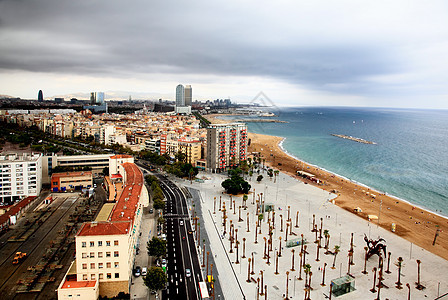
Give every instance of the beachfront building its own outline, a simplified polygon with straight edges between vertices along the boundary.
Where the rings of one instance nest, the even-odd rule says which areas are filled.
[[[212,172],[221,172],[227,169],[238,165],[240,161],[247,159],[247,125],[243,123],[232,123],[230,124],[211,124],[207,129],[207,153],[206,161],[207,169]]]
[[[0,203],[9,203],[17,201],[29,196],[38,196],[41,190],[42,184],[42,156],[40,153],[36,154],[35,153],[29,154],[25,153],[20,155],[15,153],[13,154],[0,154]]]
[[[134,164],[132,156],[124,155],[118,155],[110,158],[110,176],[119,175],[114,177],[122,179],[122,185],[118,185],[116,202],[104,204],[95,221],[83,223],[75,238],[76,258],[58,288],[58,299],[72,299],[76,297],[80,299],[96,299],[100,296],[112,297],[117,296],[120,292],[129,293],[140,228],[143,210],[149,203],[149,197],[143,179],[143,175],[139,168]]]

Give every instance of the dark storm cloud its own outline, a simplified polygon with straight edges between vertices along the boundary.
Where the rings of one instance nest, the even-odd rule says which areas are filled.
[[[0,0],[0,69],[38,72],[78,74],[102,74],[114,76],[126,76],[133,73],[171,73],[261,76],[275,78],[318,89],[331,90],[336,89],[351,93],[374,92],[365,83],[367,78],[403,72],[406,68],[397,45],[393,46],[393,37],[387,37],[387,30],[369,28],[383,25],[375,22],[364,27],[359,23],[346,24],[337,11],[323,10],[308,17],[308,7],[262,2],[243,3],[228,1],[224,2],[148,1],[85,1],[37,0],[32,1]],[[372,36],[368,36],[372,29]]]

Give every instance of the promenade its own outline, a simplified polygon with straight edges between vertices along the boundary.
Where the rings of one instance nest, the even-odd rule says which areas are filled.
[[[214,299],[284,299],[287,293],[289,299],[304,299],[306,274],[299,264],[309,264],[311,275],[310,299],[328,299],[331,281],[349,273],[353,276],[355,290],[337,299],[376,299],[378,295],[379,258],[375,254],[366,263],[367,274],[362,273],[364,269],[365,246],[364,235],[374,240],[380,237],[386,240],[387,252],[391,252],[389,263],[387,256],[383,261],[383,276],[379,299],[407,299],[409,290],[406,285],[410,286],[411,299],[433,299],[448,292],[448,262],[441,258],[405,240],[378,226],[375,222],[371,223],[331,203],[335,195],[297,180],[280,172],[276,179],[271,179],[264,173],[264,179],[259,183],[255,180],[256,174],[250,181],[252,188],[246,203],[247,209],[241,208],[241,220],[238,206],[243,206],[242,196],[230,196],[224,193],[220,183],[227,178],[225,175],[200,173],[198,178],[206,178],[203,183],[176,180],[177,184],[195,189],[200,191],[202,216],[199,222],[204,225],[209,243],[206,243],[206,251],[211,251],[216,267],[215,279],[219,281],[223,293]],[[255,235],[256,217],[256,200],[264,200],[265,205],[271,205],[275,214],[265,212],[260,228]],[[307,242],[305,257],[300,258],[301,246],[287,247],[286,240],[301,240],[301,233]],[[329,234],[328,250],[334,252],[335,244],[340,247],[335,262],[335,269],[331,268],[335,257],[331,254],[326,254],[324,231]],[[398,257],[403,259],[400,282],[402,289],[395,288],[398,277]],[[422,290],[416,289],[416,284],[419,280],[417,260],[420,260],[420,286]],[[321,249],[315,242],[322,227]],[[269,247],[269,229],[272,225],[272,246]],[[263,286],[263,293],[257,297],[257,286]],[[226,209],[225,230],[223,219],[224,213],[220,207]],[[313,232],[313,215],[318,232]],[[353,254],[353,264],[349,264],[349,254]],[[278,267],[276,261],[277,253],[282,255],[278,258]],[[233,232],[233,243],[229,236]],[[249,217],[249,229],[246,225]],[[372,268],[377,268],[376,274]]]

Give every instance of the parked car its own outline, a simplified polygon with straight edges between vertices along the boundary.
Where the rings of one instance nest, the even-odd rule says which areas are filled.
[[[147,274],[147,267],[143,267],[141,273],[142,276],[146,276]]]
[[[134,269],[134,275],[135,277],[139,277],[141,274],[141,268],[142,267],[138,266]]]

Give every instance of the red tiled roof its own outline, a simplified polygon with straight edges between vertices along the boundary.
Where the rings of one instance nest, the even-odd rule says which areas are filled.
[[[131,158],[134,156],[128,155],[115,155],[109,158],[114,159],[127,158]]]
[[[112,212],[110,220],[113,221],[133,220],[137,207],[139,200],[139,196],[141,192],[143,183],[143,175],[139,168],[135,164],[131,163],[123,163],[122,166],[124,167],[126,174],[126,181],[123,186],[122,191],[116,204]]]
[[[96,281],[79,281],[65,280],[61,288],[63,289],[66,288],[82,288],[93,287],[96,285]]]
[[[122,175],[120,174],[113,174],[109,177],[112,179],[118,178],[122,178]]]
[[[92,222],[87,222],[83,224],[77,235],[80,236],[85,236],[108,235],[118,235],[127,234],[132,222],[123,220],[125,222],[100,222],[96,223]]]
[[[26,198],[17,203],[12,206],[9,206],[9,210],[4,213],[4,214],[0,216],[0,224],[3,224],[9,220],[10,216],[15,215],[22,209],[27,205],[32,202],[32,200],[36,198],[36,196],[30,196]]]

